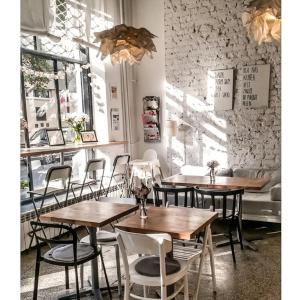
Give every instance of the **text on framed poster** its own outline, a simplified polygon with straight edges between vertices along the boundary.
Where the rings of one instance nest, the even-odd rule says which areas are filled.
[[[242,105],[246,107],[252,107],[254,108],[268,106],[269,96],[269,87],[270,69],[270,65],[268,64],[266,65],[262,65],[244,66],[242,70]]]
[[[208,71],[207,94],[208,102],[214,104],[214,110],[218,111],[225,110],[232,110],[233,90],[233,69],[228,69],[226,70],[218,70]]]

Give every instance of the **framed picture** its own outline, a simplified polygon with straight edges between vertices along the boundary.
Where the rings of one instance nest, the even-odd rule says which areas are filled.
[[[90,130],[88,131],[81,131],[81,138],[83,143],[93,142],[97,142],[98,141],[97,138],[95,130]]]
[[[49,146],[52,146],[65,145],[65,142],[62,130],[60,129],[46,129],[47,137]]]
[[[114,101],[118,99],[118,89],[116,84],[110,84],[109,89],[110,87],[110,100],[113,101]]]

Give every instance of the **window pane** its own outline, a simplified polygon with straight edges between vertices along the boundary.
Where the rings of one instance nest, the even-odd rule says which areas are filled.
[[[60,155],[61,154],[49,154],[51,155],[36,156],[31,158],[31,163],[33,179],[33,185],[34,189],[43,188],[45,187],[45,183],[44,180],[47,172],[50,167],[61,164]]]
[[[75,64],[63,62],[58,62],[58,71],[63,71],[65,74],[65,79],[59,79],[59,99],[61,115],[62,123],[62,127],[64,132],[66,143],[72,143],[74,139],[74,132],[70,129],[68,124],[63,121],[67,113],[83,113],[83,105],[81,83],[81,68],[79,64]]]
[[[56,93],[53,68],[53,61],[51,60],[28,54],[23,54],[22,59],[22,64],[23,70],[27,112],[29,136],[31,146],[41,146],[48,145],[46,133],[46,128],[57,128],[59,127],[57,111],[57,106]]]
[[[27,193],[29,189],[29,181],[27,163],[27,159],[25,158],[21,158],[20,161],[20,193],[21,201],[28,199],[29,199],[29,194]]]

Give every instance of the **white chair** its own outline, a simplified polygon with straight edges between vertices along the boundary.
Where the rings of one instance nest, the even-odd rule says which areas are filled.
[[[117,229],[116,228],[117,238],[123,261],[125,272],[125,283],[124,300],[129,300],[129,296],[136,299],[158,299],[156,298],[149,298],[146,294],[146,287],[160,287],[161,299],[168,300],[173,298],[182,290],[184,290],[184,300],[188,300],[188,290],[187,263],[184,261],[180,261],[173,259],[166,259],[166,254],[172,251],[172,237],[168,234],[144,234],[128,232]],[[143,286],[144,295],[142,296],[137,295],[130,291],[132,284],[135,284]],[[171,295],[167,295],[167,285],[173,285],[183,278],[183,283],[179,284],[174,290]],[[129,264],[127,256],[139,254],[139,257]]]
[[[196,290],[194,294],[194,300],[198,299],[198,296],[200,288],[200,283],[202,275],[206,275],[212,278],[213,290],[214,294],[217,292],[216,285],[215,267],[214,260],[213,246],[212,242],[211,229],[208,225],[204,234],[203,243],[199,243],[190,241],[174,240],[173,245],[173,257],[179,260],[186,261],[188,265],[188,271],[191,273],[196,273],[197,275],[196,286]],[[209,254],[210,262],[211,274],[202,274],[203,265],[207,254]],[[196,269],[191,269],[191,265],[194,263],[196,265]]]
[[[164,177],[163,176],[161,169],[159,160],[156,151],[152,149],[147,149],[144,153],[142,159],[137,159],[133,160],[130,162],[131,168],[131,172],[130,185],[132,190],[134,186],[138,184],[133,182],[137,176],[140,180],[144,180],[147,184],[148,183],[150,179],[151,184],[152,184],[157,181],[157,177],[158,175],[160,179]]]

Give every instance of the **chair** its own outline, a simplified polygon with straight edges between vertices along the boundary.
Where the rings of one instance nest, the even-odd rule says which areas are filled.
[[[211,210],[219,212],[219,221],[224,224],[228,226],[228,231],[230,243],[232,254],[233,262],[236,263],[232,233],[234,227],[236,228],[238,233],[240,246],[243,251],[243,241],[241,229],[241,224],[242,196],[244,193],[244,189],[225,190],[203,189],[195,188],[197,203],[199,203],[199,194],[201,197],[202,207],[205,208],[205,202],[208,200],[204,198],[209,195],[211,202]],[[220,201],[222,208],[216,208],[216,201]],[[227,199],[231,201],[231,203],[227,203]],[[232,199],[228,199],[229,196]]]
[[[69,267],[74,267],[76,284],[76,300],[80,299],[78,276],[78,266],[95,258],[100,254],[102,250],[87,244],[77,242],[78,238],[75,230],[68,226],[64,225],[36,222],[30,221],[33,231],[33,235],[35,236],[37,245],[37,250],[34,285],[33,300],[37,300],[38,292],[38,285],[40,265],[41,261],[51,264],[65,267],[66,289],[69,289]],[[46,238],[39,235],[39,231],[47,229],[64,229],[72,238],[71,240],[51,239]],[[41,253],[41,246],[40,242],[44,242],[50,245],[50,250],[43,255]]]
[[[45,198],[48,196],[53,196],[60,209],[62,206],[60,202],[59,202],[56,194],[61,192],[66,191],[66,196],[65,201],[67,202],[69,192],[71,176],[72,171],[72,167],[67,165],[63,165],[61,166],[54,166],[49,168],[45,177],[46,184],[45,188],[38,189],[29,191],[28,192],[31,196],[31,198],[36,215],[38,221],[40,221],[40,214],[44,204]],[[34,196],[36,195],[42,197],[40,205],[38,209],[36,203]],[[60,181],[62,185],[61,187],[51,186],[51,183],[58,181]],[[30,232],[31,240],[29,245],[29,249],[31,247],[34,235]]]
[[[145,181],[145,183],[148,183],[149,178],[151,180],[152,184],[156,181],[156,176],[157,172],[154,171],[158,170],[160,179],[164,177],[163,176],[162,172],[156,151],[152,149],[147,149],[144,153],[142,159],[138,159],[132,160],[130,163],[131,167],[131,171],[130,184],[132,190],[133,188],[133,182],[135,177],[146,180]]]
[[[113,165],[113,169],[109,180],[109,184],[107,188],[106,196],[106,198],[108,194],[111,186],[112,180],[114,180],[116,184],[121,191],[120,197],[129,196],[129,185],[128,168],[130,159],[130,155],[129,154],[125,154],[123,155],[117,155],[114,160]]]
[[[103,184],[103,179],[106,161],[106,160],[102,158],[103,159],[92,159],[88,161],[85,170],[85,176],[83,180],[84,181],[74,181],[71,183],[71,187],[74,198],[75,200],[76,198],[74,188],[75,187],[81,187],[79,195],[79,199],[80,198],[82,197],[83,187],[88,186],[95,200],[98,200],[100,196],[101,189],[104,189]],[[91,186],[92,185],[97,185],[95,184],[99,183],[99,195],[97,198],[96,192],[94,192]],[[97,172],[98,170],[100,174],[100,175],[98,179],[93,178],[89,178],[94,175],[93,173]]]
[[[190,241],[174,240],[173,245],[173,255],[175,259],[186,261],[189,267],[198,259],[200,259],[198,269],[196,270],[190,270],[190,268],[188,272],[201,273],[204,260],[207,252],[209,253],[210,257],[211,275],[213,283],[213,291],[216,292],[216,285],[215,270],[213,252],[213,247],[210,234],[210,228],[209,230],[209,236],[205,235],[203,243],[196,242]],[[155,202],[157,207],[161,202],[164,207],[169,207],[170,196],[174,197],[174,206],[180,207],[179,203],[179,199],[180,194],[184,194],[183,204],[184,208],[189,206],[193,208],[195,206],[194,197],[194,187],[161,187],[156,184],[153,187],[155,198]],[[197,285],[197,289],[196,293],[198,294],[199,290],[200,279],[200,275],[199,273]],[[190,205],[188,205],[188,193],[190,197]],[[162,193],[162,201],[160,198],[160,193]]]
[[[189,193],[190,203],[189,207],[194,207],[194,188],[192,187],[160,187],[156,182],[153,186],[153,188],[155,199],[155,206],[160,206],[160,204],[167,207],[169,206],[169,202],[168,196],[170,196],[174,197],[174,205],[176,206],[180,206],[179,203],[179,198],[180,194],[184,194],[184,200],[183,205],[184,207],[188,207],[188,195]],[[163,196],[161,200],[160,198],[160,192],[161,192]]]
[[[160,287],[161,295],[161,299],[172,299],[182,290],[184,290],[184,299],[188,300],[188,287],[187,266],[186,262],[173,259],[166,255],[172,251],[172,240],[170,234],[144,234],[128,232],[116,229],[118,242],[122,256],[125,272],[125,283],[124,300],[129,300],[129,296],[136,299],[155,299],[147,297],[146,292],[146,287]],[[135,284],[143,286],[144,296],[139,296],[130,291],[130,284]],[[185,282],[177,287],[171,295],[167,295],[167,285],[173,285],[181,279]],[[129,264],[127,256],[135,254],[140,255],[133,262]]]

